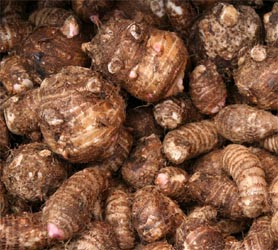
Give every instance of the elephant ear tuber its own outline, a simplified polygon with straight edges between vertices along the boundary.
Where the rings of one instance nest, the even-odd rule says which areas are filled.
[[[106,158],[110,156],[108,148],[114,143],[116,143],[119,132],[125,118],[125,104],[117,89],[113,85],[106,81],[97,73],[87,68],[73,66],[69,66],[64,68],[58,73],[44,80],[40,88],[39,93],[41,99],[39,111],[40,127],[44,138],[46,142],[53,151],[71,162],[81,162],[83,163]]]
[[[188,52],[182,40],[174,33],[153,28],[144,23],[140,23],[127,19],[111,17],[106,23],[102,25],[97,35],[88,43],[81,44],[83,49],[92,59],[92,68],[103,73],[107,77],[119,84],[131,94],[141,100],[148,102],[154,102],[183,91],[183,82],[184,72],[189,60]]]
[[[274,134],[269,136],[261,140],[260,143],[262,146],[263,147],[269,151],[274,153],[278,154],[278,133],[276,133]]]
[[[94,167],[86,168],[78,172],[73,175],[59,187],[57,191],[48,199],[43,210],[43,221],[47,226],[48,236],[51,238],[63,240],[69,239],[76,234],[81,232],[91,220],[93,207],[102,192],[103,192],[108,188],[109,182],[109,172],[96,166]]]

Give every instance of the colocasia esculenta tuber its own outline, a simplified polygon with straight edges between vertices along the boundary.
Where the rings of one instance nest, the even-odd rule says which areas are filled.
[[[65,28],[63,34],[60,28],[54,27],[40,27],[33,32],[23,44],[22,51],[20,51],[21,56],[24,56],[28,61],[31,66],[43,77],[49,76],[51,74],[59,72],[64,66],[72,65],[79,66],[88,66],[88,58],[85,53],[81,49],[81,44],[87,40],[82,34],[76,35],[72,38],[68,38],[71,34],[76,33],[72,28],[71,23],[67,23],[71,28]]]
[[[220,139],[215,126],[213,122],[209,120],[203,120],[199,122],[190,123],[179,127],[178,128],[167,133],[164,139],[163,144],[163,149],[165,154],[169,161],[175,164],[180,164],[189,159],[212,150],[219,143]]]
[[[145,23],[140,23],[126,19],[113,17],[102,25],[97,35],[88,43],[82,44],[82,48],[92,59],[92,68],[103,73],[107,77],[119,84],[131,94],[141,100],[148,102],[154,102],[183,91],[183,82],[184,72],[189,60],[189,56],[186,48],[182,40],[174,33],[153,28]]]
[[[205,205],[210,205],[218,209],[219,213],[221,215],[235,219],[242,218],[243,216],[242,209],[240,205],[240,198],[237,186],[229,177],[223,174],[221,175],[212,174],[208,173],[196,172],[190,178],[188,182],[188,189],[193,200]]]
[[[224,137],[229,140],[235,143],[251,142],[262,139],[278,131],[278,117],[274,115],[267,111],[261,110],[257,108],[244,104],[235,104],[224,107],[214,118],[215,124],[218,132]]]
[[[85,168],[84,170],[77,172],[61,185],[53,195],[47,200],[44,208],[43,209],[43,220],[47,225],[48,237],[64,240],[70,238],[84,229],[91,219],[93,207],[96,201],[102,193],[108,188],[110,176],[109,172],[96,166],[95,167]]]
[[[260,142],[262,146],[263,147],[269,151],[274,153],[278,154],[278,133],[276,133],[272,135],[265,138]]]
[[[0,80],[8,92],[8,93],[12,95],[21,93],[26,91],[41,83],[42,80],[38,73],[29,65],[27,60],[23,57],[18,55],[11,55],[6,57],[1,61],[0,66]]]
[[[230,144],[223,149],[222,161],[223,167],[225,171],[231,175],[233,179],[236,183],[239,191],[240,197],[240,202],[245,216],[250,218],[254,218],[260,215],[268,209],[267,204],[268,195],[267,184],[265,180],[265,174],[261,165],[259,158],[254,154],[246,147],[242,145],[236,144]]]
[[[8,128],[13,134],[25,136],[32,140],[36,141],[40,139],[41,135],[39,127],[39,119],[37,111],[40,104],[39,97],[39,89],[35,88],[22,93],[11,97],[3,104],[5,119]]]
[[[223,74],[229,78],[231,77],[231,69],[235,67],[237,60],[238,53],[242,47],[255,45],[260,40],[262,27],[261,21],[259,16],[252,7],[240,5],[238,6],[222,2],[217,4],[207,12],[199,18],[199,20],[193,24],[190,40],[190,44],[194,55],[197,61],[204,59],[210,59],[216,64],[220,73]]]
[[[200,120],[204,117],[197,111],[190,98],[186,95],[180,95],[171,97],[165,99],[156,104],[153,109],[153,114],[156,121],[160,126],[166,129],[174,129],[183,124]]]
[[[9,146],[9,138],[8,129],[6,123],[4,119],[4,117],[1,111],[0,112],[0,158],[2,158],[2,156],[6,156],[4,155],[8,152]]]
[[[180,168],[167,166],[159,170],[154,182],[160,191],[165,195],[181,203],[181,202],[185,202],[189,199],[188,195],[187,182],[189,178],[189,176],[186,172],[186,171]]]
[[[168,243],[166,242],[168,241],[158,241],[156,242],[151,243],[144,245],[139,245],[134,249],[137,250],[174,250],[174,247]]]
[[[162,153],[162,144],[158,136],[153,134],[149,136],[141,138],[136,146],[132,151],[128,159],[126,160],[121,169],[121,173],[124,180],[134,188],[136,189],[144,187],[146,185],[153,184],[154,179],[158,172],[165,164],[165,159]]]
[[[234,74],[234,79],[240,93],[251,103],[256,104],[258,108],[276,110],[278,109],[278,76],[276,72],[278,71],[277,58],[278,60],[278,48],[273,47],[269,47],[261,45],[257,45],[247,51],[239,58],[238,63],[239,64],[238,68]]]
[[[190,79],[189,85],[190,89],[190,95],[194,104],[202,114],[213,115],[221,110],[225,105],[227,94],[226,86],[222,78],[218,72],[215,64],[208,60],[195,67],[191,74]]]
[[[4,185],[0,179],[0,218],[7,214],[8,210],[9,210],[9,206],[8,201],[7,192]]]
[[[265,39],[266,43],[272,45],[277,45],[278,41],[278,31],[277,33],[278,25],[277,20],[278,8],[278,4],[277,2],[273,4],[273,7],[271,11],[267,13],[264,14],[263,18],[264,26],[266,34]]]
[[[44,139],[51,149],[51,150],[72,162],[87,162],[104,159],[110,156],[108,148],[111,147],[112,143],[116,143],[119,132],[125,118],[125,104],[117,89],[111,84],[105,80],[97,73],[87,68],[73,66],[64,67],[59,73],[53,75],[42,82],[39,92],[41,101],[39,110],[40,126]]]
[[[132,205],[132,200],[131,195],[128,190],[123,187],[118,187],[112,190],[111,190],[106,200],[105,216],[105,220],[110,224],[114,231],[120,249],[133,249],[135,242],[135,234],[131,219],[132,217],[131,209]]]
[[[44,226],[42,220],[41,216],[41,212],[36,213],[24,213],[18,216],[12,215],[7,215],[0,218],[0,245],[1,249],[33,250],[38,249],[42,249],[46,247],[51,243],[51,239],[47,238],[47,231]]]
[[[42,143],[32,143],[28,144],[23,144],[16,149],[12,150],[10,155],[5,164],[3,171],[3,181],[9,193],[26,201],[34,202],[41,200],[46,200],[63,182],[67,177],[67,171],[65,163],[60,160],[54,153],[50,151],[46,145]]]

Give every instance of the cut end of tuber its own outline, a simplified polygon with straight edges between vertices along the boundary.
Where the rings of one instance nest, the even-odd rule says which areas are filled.
[[[47,227],[48,235],[50,238],[54,239],[58,239],[60,240],[64,238],[64,233],[55,225],[51,223],[48,223]]]

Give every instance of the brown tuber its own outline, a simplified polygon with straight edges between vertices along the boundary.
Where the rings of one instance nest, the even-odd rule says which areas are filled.
[[[153,28],[144,23],[138,23],[131,20],[119,18],[112,18],[102,25],[97,35],[88,43],[82,44],[82,48],[92,59],[92,68],[103,73],[106,77],[119,84],[132,95],[141,100],[148,102],[154,102],[183,91],[183,82],[184,72],[189,60],[187,49],[181,39],[174,33]]]
[[[239,191],[240,197],[240,201],[244,215],[250,218],[254,218],[260,215],[268,209],[267,204],[268,195],[267,184],[265,180],[265,174],[263,170],[262,165],[258,157],[254,154],[246,147],[242,145],[235,144],[231,144],[226,146],[223,152],[222,159],[223,167],[225,171],[231,175],[233,179],[236,183]]]
[[[47,200],[44,208],[43,209],[43,221],[47,225],[48,237],[63,240],[70,239],[71,237],[85,229],[87,223],[91,220],[92,212],[95,203],[101,194],[103,192],[108,188],[109,182],[109,172],[95,166],[79,171],[74,174],[58,188],[56,192]]]
[[[160,140],[156,135],[153,134],[149,136],[141,138],[135,148],[131,152],[129,157],[122,166],[121,171],[122,176],[125,181],[134,188],[137,189],[144,187],[146,185],[153,184],[154,179],[158,172],[165,164],[165,160],[162,154],[162,144]]]
[[[139,245],[134,249],[137,250],[174,250],[174,247],[165,241],[158,241],[156,242],[151,243],[144,245]]]
[[[277,45],[278,41],[278,24],[277,20],[278,8],[278,4],[277,2],[273,4],[273,7],[271,11],[267,13],[264,14],[263,19],[264,26],[266,34],[265,40],[267,44],[273,45]]]
[[[232,104],[234,105],[229,105],[223,108],[214,118],[215,123],[218,133],[227,139],[235,143],[252,142],[262,139],[278,131],[278,117],[273,115],[269,112],[244,104]]]
[[[260,142],[263,147],[269,151],[274,153],[278,154],[278,133],[276,133],[272,135],[265,138]]]
[[[278,67],[277,61],[278,57],[278,48],[273,47],[269,47],[261,45],[256,45],[240,57],[238,62],[239,66],[234,75],[234,79],[240,93],[251,103],[255,104],[258,108],[265,109],[278,110],[278,73],[277,75]]]
[[[3,115],[1,113],[3,112],[0,112],[0,158],[1,158],[7,154],[9,147],[9,138],[8,129]]]
[[[83,163],[106,158],[110,156],[108,149],[112,143],[116,143],[119,132],[125,118],[125,104],[117,89],[113,85],[106,81],[97,73],[87,68],[72,66],[64,67],[59,73],[53,75],[42,82],[39,93],[41,99],[39,111],[40,127],[45,141],[53,151],[71,162],[78,162]]]
[[[175,164],[179,164],[189,159],[199,155],[207,152],[214,148],[219,142],[219,137],[215,126],[213,122],[209,120],[204,120],[197,122],[189,123],[167,133],[165,137],[163,142],[163,146],[164,152],[169,161]]]
[[[41,200],[42,201],[47,199],[63,182],[67,177],[67,171],[65,163],[58,159],[48,148],[44,143],[31,143],[29,144],[23,144],[19,146],[19,148],[12,150],[10,155],[5,164],[3,171],[3,181],[9,193],[26,201],[33,202]]]
[[[200,64],[192,71],[190,79],[189,84],[190,95],[194,104],[202,114],[213,115],[221,110],[225,105],[227,94],[226,86],[222,78],[217,71],[216,65],[210,61],[206,61],[202,64]]]

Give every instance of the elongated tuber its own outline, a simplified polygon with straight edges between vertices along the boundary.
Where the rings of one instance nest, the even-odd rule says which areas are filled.
[[[43,210],[43,220],[47,225],[48,236],[51,238],[62,239],[70,239],[74,234],[78,233],[84,229],[91,218],[91,212],[95,202],[99,197],[101,193],[108,188],[109,180],[109,172],[96,167],[90,167],[76,173],[60,186],[56,192],[48,199]]]
[[[268,197],[267,184],[265,180],[265,174],[261,165],[261,163],[257,156],[251,152],[248,148],[242,145],[235,144],[231,144],[226,146],[223,152],[222,159],[223,163],[223,167],[232,177],[236,183],[239,190],[241,204],[243,211],[244,215],[250,218],[254,218],[260,215],[267,210],[267,201]]]
[[[224,108],[216,115],[214,119],[217,130],[222,136],[231,141],[235,143],[251,142],[262,139],[278,131],[278,117],[273,115],[269,112],[244,104],[232,104],[234,105],[229,105]]]
[[[209,120],[201,120],[203,121],[186,124],[180,127],[167,133],[163,141],[163,149],[165,154],[169,161],[175,164],[179,164],[189,159],[199,155],[207,152],[214,148],[219,142],[219,137],[215,126],[213,122]]]

